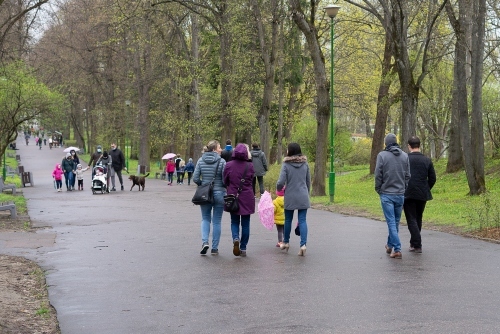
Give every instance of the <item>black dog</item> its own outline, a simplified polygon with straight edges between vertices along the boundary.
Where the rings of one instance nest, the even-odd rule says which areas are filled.
[[[141,185],[142,187],[142,191],[144,191],[145,184],[145,180],[149,175],[149,173],[144,176],[140,176],[130,175],[129,178],[133,183],[131,188],[130,191],[132,191],[132,188],[136,185],[138,185],[139,191],[141,191]]]

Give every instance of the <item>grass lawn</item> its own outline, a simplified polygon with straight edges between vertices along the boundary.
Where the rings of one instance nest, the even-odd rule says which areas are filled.
[[[437,181],[432,191],[434,199],[428,202],[424,214],[424,226],[451,226],[463,232],[472,232],[480,230],[500,229],[500,161],[488,161],[486,168],[486,181],[487,193],[480,196],[468,196],[469,189],[464,171],[451,174],[445,173],[446,161],[434,162],[437,175]],[[328,196],[312,198],[312,202],[320,205],[324,205],[335,211],[352,213],[370,217],[375,219],[384,220],[379,198],[374,189],[374,177],[369,172],[368,166],[359,170],[336,174],[336,184],[334,204],[330,205]]]

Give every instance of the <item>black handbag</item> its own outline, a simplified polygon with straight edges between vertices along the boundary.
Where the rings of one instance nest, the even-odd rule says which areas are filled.
[[[225,211],[230,212],[237,212],[239,209],[239,195],[242,189],[242,185],[245,180],[246,173],[248,169],[248,163],[247,163],[242,177],[240,181],[236,195],[230,194],[224,196],[224,207]]]
[[[214,177],[211,182],[197,186],[195,193],[192,199],[192,203],[196,205],[211,204],[213,203],[213,191],[214,183],[218,169],[219,164],[220,162],[220,158],[219,160],[216,167]]]

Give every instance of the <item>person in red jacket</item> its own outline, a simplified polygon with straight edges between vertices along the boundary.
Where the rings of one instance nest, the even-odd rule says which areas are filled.
[[[176,170],[176,165],[172,158],[167,161],[167,163],[165,169],[166,172],[168,177],[168,185],[172,185],[173,179],[173,175]]]

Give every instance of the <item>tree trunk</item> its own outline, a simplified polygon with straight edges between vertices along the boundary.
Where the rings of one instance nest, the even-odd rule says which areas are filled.
[[[234,134],[234,130],[230,94],[232,87],[232,82],[230,78],[232,71],[231,46],[232,46],[231,34],[229,30],[230,15],[227,9],[227,0],[222,0],[218,6],[219,12],[218,12],[221,31],[219,35],[220,45],[221,77],[221,114],[220,121],[221,137],[224,140],[228,138],[233,138]]]
[[[201,114],[199,108],[199,102],[200,98],[198,86],[198,78],[196,74],[196,70],[199,65],[199,31],[198,18],[197,14],[191,14],[191,60],[192,64],[191,73],[192,77],[191,86],[191,94],[190,111],[193,121],[191,127],[192,141],[189,150],[189,156],[193,158],[194,164],[201,155],[203,144],[199,126],[201,117]]]
[[[461,142],[460,127],[460,108],[466,107],[467,95],[467,90],[465,85],[466,43],[466,30],[465,22],[459,20],[454,13],[451,3],[449,3],[445,6],[450,23],[454,30],[456,38],[455,47],[455,54],[453,75],[454,74],[451,108],[451,120],[449,136],[448,154],[448,158],[446,170],[447,173],[453,173],[461,170],[464,165]],[[459,3],[459,8],[464,5]]]
[[[390,27],[390,17],[389,13],[385,13],[384,17],[385,23],[385,41],[384,54],[382,64],[382,70],[378,93],[376,118],[371,150],[370,161],[370,174],[373,174],[375,169],[377,154],[383,149],[384,145],[385,130],[387,123],[387,118],[389,113],[391,102],[390,104],[389,92],[392,80],[390,73],[392,65],[391,62],[393,54],[392,33]]]
[[[274,96],[273,96],[275,73],[275,67],[277,47],[276,47],[279,23],[279,9],[277,0],[270,0],[270,10],[273,16],[271,34],[271,40],[270,45],[266,40],[266,33],[260,8],[257,0],[252,0],[251,2],[256,22],[257,29],[262,58],[264,63],[265,73],[265,79],[263,91],[262,103],[258,115],[258,121],[260,132],[260,146],[262,150],[267,156],[268,161],[270,161],[270,111]]]
[[[325,65],[325,60],[319,44],[317,31],[314,22],[308,22],[305,17],[300,5],[300,0],[290,0],[290,6],[293,20],[305,37],[309,48],[309,52],[313,63],[316,92],[316,103],[317,109],[316,113],[317,127],[316,158],[312,186],[312,196],[326,196],[325,182],[327,155],[327,145],[329,118],[331,110],[330,109],[329,83],[327,80]],[[311,8],[311,12],[315,12],[316,8]],[[315,2],[311,2],[312,6],[315,6]]]
[[[408,51],[408,13],[406,0],[391,0],[392,12],[392,32],[393,36],[395,60],[401,89],[401,103],[402,107],[401,122],[401,134],[399,143],[406,143],[409,137],[416,134],[417,120],[416,116],[417,110],[419,89],[415,82],[413,76],[413,72]]]
[[[484,146],[482,100],[482,89],[483,67],[484,50],[485,28],[486,0],[473,1],[472,40],[471,67],[471,87],[472,103],[471,126],[471,144],[473,169],[474,185],[470,190],[470,195],[477,195],[486,192],[484,169]]]

